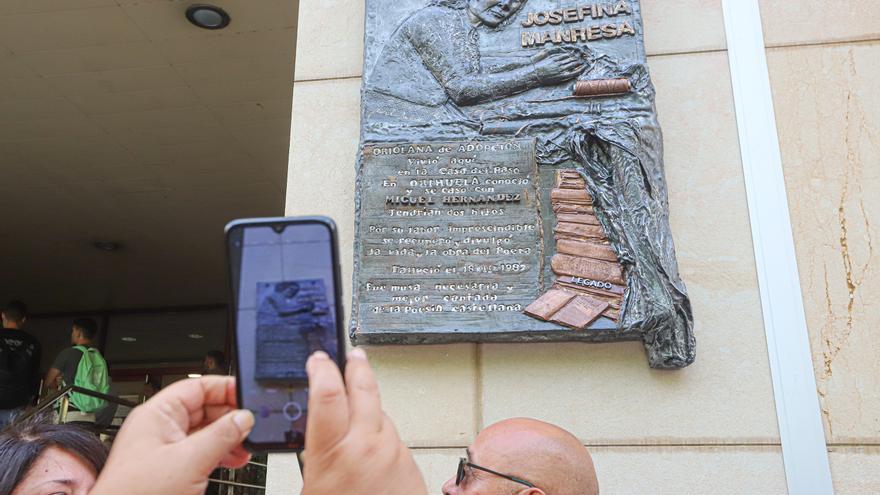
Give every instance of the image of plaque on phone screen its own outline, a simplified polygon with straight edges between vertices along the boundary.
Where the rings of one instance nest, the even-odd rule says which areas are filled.
[[[305,219],[271,219],[236,221],[227,226],[227,232],[234,306],[239,406],[252,411],[256,419],[255,427],[247,439],[248,446],[254,450],[300,450],[303,446],[307,414],[308,378],[304,367],[308,358],[314,351],[323,351],[340,364],[341,335],[334,225],[327,219],[309,217]]]

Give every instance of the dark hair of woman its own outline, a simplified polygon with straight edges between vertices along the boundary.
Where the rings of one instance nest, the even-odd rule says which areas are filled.
[[[16,487],[27,475],[34,462],[49,448],[55,447],[77,456],[99,474],[107,460],[107,449],[94,434],[76,426],[68,424],[54,424],[39,416],[23,421],[13,423],[0,432],[0,494],[6,495],[12,493]]]

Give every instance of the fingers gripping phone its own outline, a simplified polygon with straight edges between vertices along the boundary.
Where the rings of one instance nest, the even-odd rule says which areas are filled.
[[[237,398],[239,407],[253,411],[256,424],[244,444],[251,451],[301,451],[304,446],[308,398],[308,380],[305,368],[307,357],[316,351],[325,351],[342,369],[344,365],[344,331],[342,324],[341,289],[335,223],[327,217],[292,217],[236,220],[225,226],[231,289],[231,320],[234,331],[236,354]]]

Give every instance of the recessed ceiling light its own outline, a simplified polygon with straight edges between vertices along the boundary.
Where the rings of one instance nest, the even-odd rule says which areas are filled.
[[[103,251],[108,252],[118,251],[121,247],[119,243],[112,241],[103,240],[99,240],[92,243],[92,246],[98,249]]]
[[[196,373],[190,373],[186,376],[189,378],[198,378],[202,377],[202,374]]]
[[[205,4],[192,4],[186,10],[186,18],[193,24],[201,28],[213,30],[225,28],[230,22],[230,16],[221,8],[213,5]]]
[[[133,337],[125,336],[127,337],[121,337],[121,340],[125,342],[136,342],[137,340],[137,338]]]
[[[204,337],[204,335],[196,333],[192,333],[188,335],[189,338],[194,339],[203,339]]]

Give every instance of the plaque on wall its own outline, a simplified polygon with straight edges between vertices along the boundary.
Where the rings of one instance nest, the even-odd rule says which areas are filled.
[[[354,296],[351,335],[355,343],[412,343],[642,340],[653,368],[683,368],[695,358],[692,312],[686,290],[679,276],[669,224],[660,132],[644,50],[639,1],[585,3],[556,0],[367,0],[360,148],[357,179]]]

